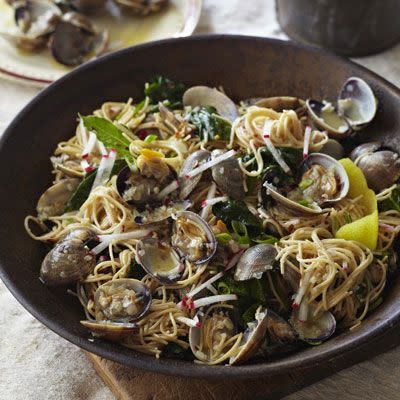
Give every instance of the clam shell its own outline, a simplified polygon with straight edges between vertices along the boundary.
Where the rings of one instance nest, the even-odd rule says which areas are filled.
[[[219,115],[228,120],[232,122],[238,117],[238,113],[237,108],[234,102],[228,97],[223,93],[214,88],[212,88],[205,86],[195,86],[190,88],[184,93],[183,98],[183,102],[184,106],[190,106],[194,107],[199,106],[210,106],[214,107],[217,111]]]
[[[84,320],[80,322],[83,326],[87,328],[96,336],[103,338],[107,340],[118,342],[124,338],[129,336],[138,331],[139,327],[138,324],[132,323],[121,323],[109,321],[100,321]]]

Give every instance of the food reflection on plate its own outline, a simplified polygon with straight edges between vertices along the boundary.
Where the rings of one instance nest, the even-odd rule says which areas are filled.
[[[309,345],[318,345],[341,331],[357,328],[385,299],[385,289],[398,271],[398,235],[400,228],[400,156],[377,141],[349,147],[344,139],[355,136],[362,143],[363,129],[374,120],[378,103],[369,84],[356,77],[347,79],[334,102],[285,96],[245,99],[236,104],[221,90],[204,86],[189,87],[159,76],[145,84],[144,98],[136,102],[105,102],[89,116],[79,115],[75,135],[58,145],[51,160],[55,180],[37,202],[37,215],[26,217],[25,226],[31,238],[54,245],[42,262],[40,277],[46,286],[68,286],[82,305],[86,317],[82,322],[94,335],[158,357],[174,357],[212,365],[225,364],[235,365],[262,358],[282,355]]]
[[[55,2],[51,2],[44,0],[10,0],[10,4],[0,4],[3,15],[0,22],[0,36],[10,44],[21,51],[23,55],[38,54],[51,55],[58,64],[72,67],[97,57],[102,54],[138,43],[150,37],[154,39],[174,35],[183,27],[183,17],[182,12],[173,1],[163,0],[144,1],[140,0],[62,0]]]

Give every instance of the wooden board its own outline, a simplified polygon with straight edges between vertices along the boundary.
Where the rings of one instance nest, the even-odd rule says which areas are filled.
[[[99,357],[90,353],[86,354],[99,375],[119,400],[214,400],[218,399],[241,400],[252,398],[250,400],[265,399],[272,400],[281,398],[347,367],[388,350],[400,344],[400,336],[397,329],[393,329],[385,335],[375,339],[368,344],[359,348],[352,352],[328,361],[325,365],[317,365],[311,368],[295,371],[290,374],[273,376],[255,380],[246,380],[214,381],[167,376],[128,367]],[[387,397],[384,392],[384,387],[378,384],[384,385],[383,380],[375,376],[376,393],[368,393],[372,397],[368,396],[364,391],[368,382],[372,377],[366,375],[358,382],[351,379],[347,387],[340,387],[340,393],[332,394],[329,399],[337,400],[337,394],[346,396],[357,384],[362,389],[363,396],[357,398],[378,400],[383,399],[400,399],[400,383],[397,387],[398,397]],[[327,399],[316,392],[302,399]],[[346,400],[354,397],[341,397]],[[387,369],[381,373],[387,374]]]

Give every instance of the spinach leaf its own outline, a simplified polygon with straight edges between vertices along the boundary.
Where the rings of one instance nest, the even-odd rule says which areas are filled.
[[[203,141],[206,136],[210,140],[220,139],[228,141],[230,139],[231,127],[230,122],[224,119],[217,115],[217,111],[214,107],[210,106],[206,106],[195,108],[189,115],[189,122],[195,126],[197,133]]]
[[[108,148],[113,148],[117,150],[119,157],[124,157],[128,159],[128,160],[132,160],[133,158],[129,151],[129,140],[123,136],[122,132],[111,122],[104,118],[93,116],[84,116],[81,117],[86,128],[95,132],[98,139],[100,141]]]
[[[68,212],[78,210],[86,200],[89,195],[95,179],[97,168],[92,171],[86,174],[84,178],[80,183],[66,205],[65,212]],[[122,168],[123,168],[127,165],[125,159],[117,159],[114,164],[111,174],[111,176],[118,174]]]
[[[183,347],[176,343],[172,342],[169,342],[163,349],[161,353],[161,357],[173,359],[188,360],[193,360],[193,355],[190,349],[184,349]]]
[[[275,236],[263,233],[262,234],[252,239],[255,243],[264,244],[274,244],[279,240]]]
[[[390,197],[386,199],[381,202],[378,202],[378,207],[380,212],[391,210],[395,210],[400,211],[400,187],[396,187],[392,192]]]
[[[146,274],[146,273],[140,264],[139,264],[135,261],[133,261],[130,267],[127,277],[133,279],[141,280]]]
[[[302,149],[299,149],[287,147],[277,147],[277,149],[280,153],[281,156],[291,169],[293,172],[296,171],[299,165],[303,159]],[[267,165],[278,165],[276,161],[266,146],[260,152],[266,166]]]
[[[169,108],[175,108],[182,105],[182,96],[186,89],[185,85],[181,83],[177,83],[165,77],[160,75],[156,75],[151,81],[146,83],[144,92],[145,96],[149,97],[151,102],[156,105],[159,101],[169,100],[170,103]]]
[[[233,221],[237,221],[242,223],[246,228],[250,238],[260,235],[262,231],[261,222],[258,218],[251,213],[244,202],[240,201],[232,200],[221,202],[217,203],[212,206],[212,212],[216,217],[224,222],[232,233],[234,230],[232,224]]]

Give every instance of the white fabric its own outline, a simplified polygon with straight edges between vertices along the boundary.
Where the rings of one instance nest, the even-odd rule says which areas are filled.
[[[84,399],[103,400],[114,399],[113,395],[98,377],[89,362],[78,348],[59,337],[38,322],[18,304],[0,281],[0,302],[2,309],[0,316],[0,400],[51,399]],[[273,0],[253,0],[246,2],[242,0],[205,0],[200,23],[197,32],[234,33],[285,38],[276,21]],[[399,386],[398,382],[400,358],[400,350],[395,350],[372,360],[351,368],[308,388],[289,396],[287,400],[315,398],[311,394],[318,390],[321,399],[336,395],[346,399],[359,399],[359,392],[351,393],[351,383],[360,380],[365,382],[363,397],[365,399],[375,383],[370,377],[376,376],[380,370],[385,370],[392,379],[387,379],[382,388],[382,397],[373,398],[399,398]],[[19,84],[0,80],[0,134],[21,108],[39,91]],[[400,85],[400,45],[382,54],[357,60],[395,84]]]

